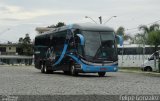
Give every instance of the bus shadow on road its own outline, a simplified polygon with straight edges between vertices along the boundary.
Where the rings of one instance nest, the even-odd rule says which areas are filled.
[[[55,72],[53,72],[53,76],[54,74],[59,75],[67,76],[74,77],[85,77],[96,78],[100,78],[111,77],[115,77],[113,76],[106,75],[103,77],[99,77],[97,73],[80,73],[76,76],[73,76],[69,74],[64,74],[63,72],[57,71]]]
[[[54,75],[52,76],[57,75],[61,76],[65,77],[63,76],[74,77],[80,77],[84,78],[83,77],[95,78],[107,78],[110,77],[108,78],[112,77],[116,77],[114,75],[110,76],[112,75],[107,75],[107,74],[103,77],[99,77],[98,74],[99,73],[79,73],[77,76],[73,76],[69,74],[65,74],[61,71],[56,71],[54,72],[49,74],[45,74],[40,72],[36,72],[37,75],[45,75],[49,76]],[[34,72],[34,74],[35,74],[35,73]]]

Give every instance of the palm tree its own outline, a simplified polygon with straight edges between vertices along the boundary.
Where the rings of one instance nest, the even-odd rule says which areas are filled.
[[[127,40],[132,39],[130,35],[126,35],[125,32],[125,28],[121,26],[117,29],[116,34],[122,36],[124,40]]]
[[[158,47],[160,44],[160,30],[156,31],[153,31],[148,34],[148,40],[150,44],[150,45],[154,45],[155,46],[155,50],[154,51],[156,52],[158,48]]]
[[[142,35],[141,36],[144,43],[142,44],[149,44],[147,40],[148,36],[148,35],[150,32],[158,30],[160,26],[159,24],[154,24],[150,26],[149,27],[145,25],[141,25],[139,26],[139,30],[142,30],[144,32],[140,34]]]
[[[117,35],[124,36],[125,34],[125,28],[121,26],[117,29],[116,33]]]
[[[150,33],[152,31],[157,31],[159,29],[160,25],[158,24],[154,24],[150,26],[150,31],[149,29]]]
[[[144,32],[144,34],[148,34],[149,32],[158,30],[160,26],[159,24],[154,24],[148,27],[145,25],[141,25],[139,26],[139,30],[143,30]]]

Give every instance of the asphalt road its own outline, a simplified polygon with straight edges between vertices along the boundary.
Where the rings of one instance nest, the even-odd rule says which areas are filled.
[[[41,71],[34,68],[35,67],[19,66],[0,66],[0,95],[6,94],[13,95],[47,95],[45,94],[54,95],[72,95],[93,94],[112,95],[119,94],[117,95],[130,94],[160,94],[160,78],[158,77],[150,76],[142,74],[136,73],[125,73],[121,72],[111,73],[107,73],[105,77],[100,77],[99,78],[97,74],[80,74],[80,76],[76,77],[68,76],[70,75],[65,75],[61,72],[57,72],[53,74],[43,74],[39,72]]]

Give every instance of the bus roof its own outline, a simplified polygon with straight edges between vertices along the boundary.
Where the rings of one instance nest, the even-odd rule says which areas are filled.
[[[83,30],[98,31],[115,31],[113,29],[104,25],[97,24],[85,23],[77,24],[79,23],[75,24],[72,24],[68,25],[53,29],[54,30],[47,31],[39,35],[36,36],[41,36],[52,33],[65,30],[70,29],[78,29]]]
[[[84,30],[99,31],[115,31],[113,29],[104,25],[100,24],[95,24],[87,23],[84,23],[80,24],[74,24],[70,25],[73,27],[71,28]]]

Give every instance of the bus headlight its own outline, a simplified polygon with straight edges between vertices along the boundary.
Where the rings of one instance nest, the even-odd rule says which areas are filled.
[[[118,70],[116,69],[118,68],[114,67],[114,71]]]

